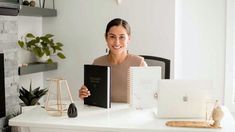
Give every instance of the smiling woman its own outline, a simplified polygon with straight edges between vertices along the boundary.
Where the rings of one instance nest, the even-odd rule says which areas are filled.
[[[114,102],[124,102],[129,103],[130,101],[130,91],[128,88],[128,73],[129,67],[134,66],[147,66],[146,62],[145,62],[143,57],[137,56],[138,55],[129,54],[127,50],[127,47],[130,41],[131,33],[131,29],[129,25],[125,20],[118,18],[111,20],[107,25],[105,34],[105,38],[107,45],[109,49],[109,53],[106,55],[101,56],[94,60],[93,64],[96,65],[110,66],[111,68],[111,88],[112,86],[111,95],[111,101]],[[79,97],[82,99],[87,97],[90,96],[90,92],[86,86],[82,86],[80,90],[79,91]]]

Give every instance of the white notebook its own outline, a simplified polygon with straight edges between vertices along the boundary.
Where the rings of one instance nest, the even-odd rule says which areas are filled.
[[[131,106],[137,109],[151,108],[156,107],[156,103],[157,101],[155,97],[155,94],[157,90],[158,84],[158,80],[161,79],[161,67],[157,66],[153,66],[151,67],[130,67],[130,94],[131,92],[130,100]]]

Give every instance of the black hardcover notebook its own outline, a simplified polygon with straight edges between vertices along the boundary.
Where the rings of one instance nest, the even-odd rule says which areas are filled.
[[[110,93],[110,67],[106,66],[90,65],[84,65],[84,84],[89,90],[91,94],[89,97],[85,98],[84,99],[84,104],[98,106],[98,107],[109,108],[111,107]]]

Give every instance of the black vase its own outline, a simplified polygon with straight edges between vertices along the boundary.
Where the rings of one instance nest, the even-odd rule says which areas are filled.
[[[74,103],[71,103],[69,106],[67,113],[68,117],[72,118],[77,117],[77,109]]]
[[[25,2],[24,0],[22,4],[26,6],[29,6],[30,4],[31,3],[27,0],[25,0]]]

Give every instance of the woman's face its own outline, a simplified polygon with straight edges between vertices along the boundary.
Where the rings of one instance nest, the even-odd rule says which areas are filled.
[[[120,54],[126,52],[127,48],[127,44],[128,44],[130,40],[130,36],[127,33],[126,29],[122,26],[121,25],[119,26],[115,26],[111,27],[107,34],[106,39],[107,45],[110,50],[111,53],[114,54]]]

